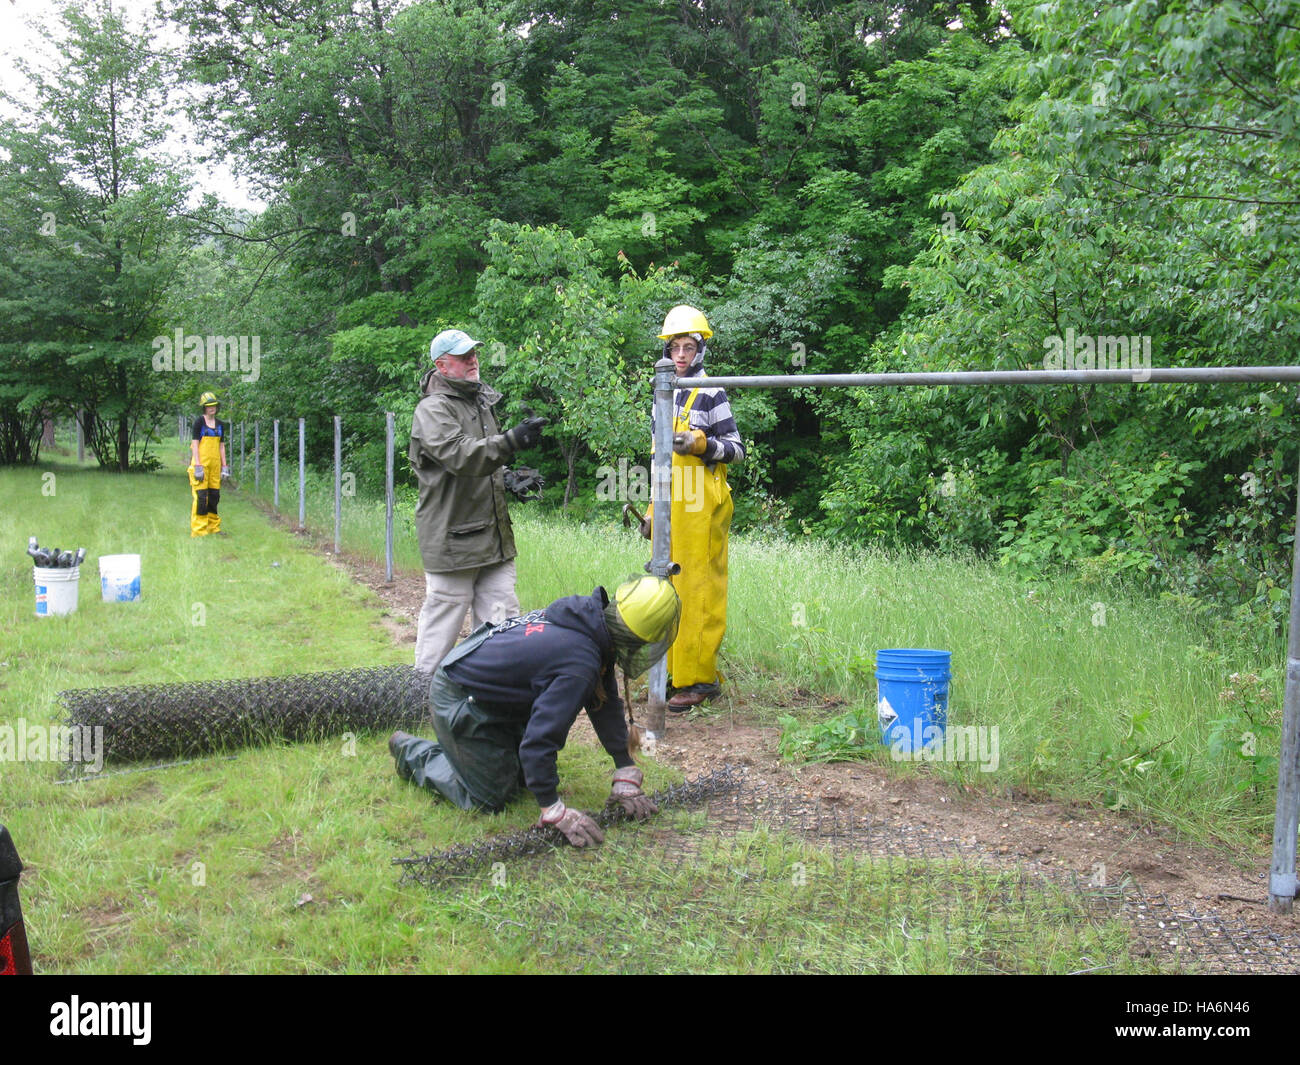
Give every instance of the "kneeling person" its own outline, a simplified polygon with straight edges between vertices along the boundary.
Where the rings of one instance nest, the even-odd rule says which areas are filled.
[[[523,784],[533,793],[542,808],[539,824],[557,827],[576,847],[604,840],[594,820],[559,801],[556,759],[580,710],[584,709],[615,766],[612,794],[628,814],[641,820],[656,810],[641,788],[642,774],[629,753],[626,716],[615,682],[615,664],[635,678],[661,657],[676,635],[681,603],[669,581],[647,576],[631,579],[616,590],[613,602],[600,586],[589,596],[569,596],[523,616],[480,627],[447,655],[430,683],[430,702],[438,743],[397,732],[388,741],[400,776],[445,796],[463,809],[501,810]]]

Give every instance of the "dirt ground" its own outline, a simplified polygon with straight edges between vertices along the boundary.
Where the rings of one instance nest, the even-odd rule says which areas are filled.
[[[1236,918],[1281,934],[1300,932],[1300,911],[1286,918],[1270,914],[1266,906],[1270,852],[1266,846],[1251,854],[1228,854],[1190,843],[1171,828],[1125,813],[1013,794],[1000,796],[954,785],[933,776],[924,764],[913,764],[909,777],[869,763],[842,763],[795,766],[780,761],[777,752],[779,729],[756,724],[752,714],[725,699],[703,713],[669,714],[664,738],[656,744],[654,757],[691,778],[726,764],[737,766],[757,783],[775,785],[822,804],[843,804],[884,823],[925,830],[941,841],[952,841],[985,853],[990,860],[1056,872],[1072,871],[1086,882],[1097,877],[1104,865],[1104,884],[1113,885],[1130,876],[1148,895],[1165,895],[1173,906]],[[389,585],[382,563],[332,552],[332,542],[313,540],[316,549],[376,593],[386,606],[384,621],[397,643],[414,647],[417,615],[425,596],[422,574],[398,573]],[[584,716],[572,736],[580,742],[598,743]],[[806,705],[828,703],[809,692],[794,695]]]

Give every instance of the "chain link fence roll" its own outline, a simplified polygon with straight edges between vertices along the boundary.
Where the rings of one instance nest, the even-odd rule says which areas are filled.
[[[192,756],[283,740],[297,741],[318,739],[347,732],[384,731],[420,724],[427,719],[428,688],[431,677],[408,666],[390,666],[277,677],[71,690],[58,694],[70,727],[103,728],[102,749],[106,761],[145,761]]]

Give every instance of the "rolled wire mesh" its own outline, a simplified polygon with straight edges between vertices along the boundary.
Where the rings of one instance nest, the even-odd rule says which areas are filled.
[[[353,731],[388,730],[420,723],[425,717],[430,676],[403,665],[276,677],[70,690],[58,695],[70,727],[101,728],[104,760],[131,761],[184,757],[279,740],[311,740]]]

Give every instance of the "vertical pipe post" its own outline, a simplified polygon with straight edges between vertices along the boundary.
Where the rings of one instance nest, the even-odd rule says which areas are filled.
[[[334,551],[337,556],[341,549],[341,501],[342,497],[341,468],[341,417],[336,415],[333,419],[334,429]]]
[[[279,453],[280,449],[279,436],[279,419],[274,419],[273,424],[273,506],[277,511],[279,506],[279,472],[280,458]]]
[[[298,422],[298,435],[299,503],[298,530],[305,530],[305,418],[299,417]]]
[[[260,420],[255,422],[254,427],[254,445],[255,493],[260,495]]]
[[[85,460],[84,410],[84,409],[77,410],[76,424],[77,458],[78,464],[83,464]]]
[[[395,433],[394,416],[393,412],[386,412],[386,439],[387,443],[386,460],[386,531],[385,535],[386,575],[387,582],[392,583],[394,576],[394,539],[393,535],[394,495],[394,439]]]
[[[676,569],[671,559],[672,446],[675,368],[671,360],[664,358],[656,363],[654,377],[654,451],[652,463],[652,490],[653,512],[652,557],[648,570],[655,575],[668,578]],[[646,739],[654,743],[665,734],[667,687],[667,673],[666,658],[661,658],[650,669],[648,704],[645,719]]]
[[[246,423],[241,420],[240,427],[240,449],[239,472],[240,479],[242,480],[244,474],[245,460],[245,429]]]
[[[1297,890],[1296,860],[1297,852],[1297,832],[1300,827],[1300,498],[1298,498],[1293,564],[1283,717],[1280,739],[1278,776],[1268,908],[1275,914],[1291,914]]]

